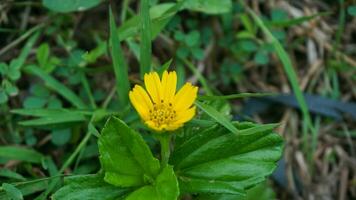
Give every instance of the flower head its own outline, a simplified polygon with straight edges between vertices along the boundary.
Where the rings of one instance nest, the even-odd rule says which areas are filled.
[[[161,131],[165,130],[170,131],[174,130],[182,126],[186,122],[190,120],[194,117],[196,108],[192,106],[197,96],[198,88],[190,83],[186,83],[176,94],[177,76],[175,71],[170,72],[164,71],[162,78],[161,80],[156,72],[152,72],[144,75],[144,81],[146,90],[142,87],[136,84],[133,89],[129,93],[129,97],[132,104],[147,126],[157,131]]]

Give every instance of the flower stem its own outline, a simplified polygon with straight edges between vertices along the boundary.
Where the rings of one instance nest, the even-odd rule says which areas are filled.
[[[160,135],[159,135],[158,139],[159,139],[161,146],[161,167],[162,169],[166,167],[168,164],[169,159],[170,155],[170,146],[171,134],[168,134],[164,133]]]

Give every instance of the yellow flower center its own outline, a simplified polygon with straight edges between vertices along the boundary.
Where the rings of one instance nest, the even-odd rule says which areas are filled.
[[[173,108],[171,103],[166,104],[162,100],[161,103],[157,105],[158,104],[154,104],[153,107],[153,109],[149,111],[150,115],[150,120],[154,122],[158,127],[165,124],[167,125],[173,122],[176,118],[176,112]]]

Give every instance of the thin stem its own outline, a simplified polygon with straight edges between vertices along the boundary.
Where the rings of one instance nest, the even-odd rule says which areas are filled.
[[[116,92],[116,85],[110,90],[109,94],[102,104],[101,106],[103,109],[107,108],[108,104],[110,103]]]
[[[34,27],[30,29],[15,40],[0,50],[0,56],[1,56],[6,52],[17,45],[31,35],[32,33],[41,28],[46,24],[44,23],[40,23],[42,24],[37,25]]]
[[[161,133],[158,138],[160,142],[161,146],[161,167],[162,169],[166,167],[168,164],[169,159],[170,155],[170,146],[171,134],[167,133]]]
[[[66,161],[61,168],[59,172],[59,173],[63,173],[64,170],[73,162],[75,158],[79,153],[81,150],[86,144],[89,140],[91,136],[91,135],[90,131],[88,131],[85,136],[83,140],[80,143],[75,150],[71,155]]]
[[[91,136],[92,135],[90,131],[87,131],[86,135],[80,143],[75,150],[65,162],[60,169],[57,174],[57,175],[61,175],[68,166],[72,164],[75,158],[83,148],[89,140]],[[39,199],[46,199],[50,192],[52,192],[52,191],[58,183],[59,180],[58,179],[50,182],[49,186],[47,188],[36,200]],[[95,118],[94,117],[93,115],[91,121]]]
[[[82,72],[81,77],[82,84],[89,99],[90,103],[92,109],[96,109],[97,107],[97,106],[94,99],[93,94],[91,91],[90,86],[87,79],[85,72]]]

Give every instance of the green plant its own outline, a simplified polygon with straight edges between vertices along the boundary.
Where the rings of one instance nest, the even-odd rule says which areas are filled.
[[[87,52],[79,47],[69,31],[65,30],[55,38],[55,43],[65,51],[64,56],[55,56],[49,44],[41,43],[37,49],[35,62],[25,64],[23,57],[21,70],[29,76],[38,78],[37,83],[30,86],[28,95],[23,102],[23,108],[11,110],[10,116],[16,115],[21,129],[25,129],[25,141],[30,146],[35,143],[34,130],[50,134],[52,145],[65,147],[73,144],[73,152],[65,153],[63,162],[58,166],[52,158],[33,149],[7,145],[0,148],[0,156],[5,159],[14,159],[27,163],[26,169],[30,169],[34,165],[40,165],[47,174],[48,178],[38,178],[34,180],[24,180],[20,174],[1,171],[7,175],[23,182],[3,183],[0,189],[0,198],[11,198],[18,199],[41,192],[35,199],[47,199],[49,195],[54,199],[176,199],[190,195],[197,199],[220,197],[245,198],[247,190],[264,181],[274,170],[283,150],[283,140],[274,130],[278,124],[261,125],[249,122],[240,122],[232,120],[231,109],[227,99],[262,95],[260,94],[238,94],[227,96],[214,96],[216,91],[189,60],[194,59],[201,60],[204,54],[202,46],[206,48],[209,28],[200,32],[192,28],[186,33],[179,30],[173,30],[181,48],[189,51],[186,56],[177,53],[181,63],[187,65],[199,79],[207,96],[199,95],[193,106],[198,111],[194,119],[184,124],[180,123],[172,133],[158,133],[149,129],[140,119],[129,102],[129,93],[131,80],[129,67],[123,51],[125,42],[139,61],[141,82],[144,74],[154,69],[160,74],[169,69],[172,59],[162,65],[152,58],[151,42],[162,30],[180,9],[187,9],[212,14],[227,13],[233,5],[231,1],[227,0],[221,4],[217,1],[182,1],[159,4],[154,0],[150,9],[148,0],[143,0],[140,7],[141,15],[134,15],[117,28],[113,12],[109,9],[109,20],[110,36],[107,43],[98,37],[93,49]],[[67,1],[60,5],[44,0],[43,5],[55,12],[70,12],[89,8],[99,4],[99,1],[79,1],[73,6]],[[116,81],[107,94],[96,88],[90,78],[101,70],[112,71]],[[110,55],[112,62],[101,69],[92,69],[88,67],[100,58]],[[258,50],[253,40],[244,40],[242,45],[248,53],[254,53]],[[178,68],[178,89],[185,81],[185,77]],[[46,28],[48,35],[60,29],[54,24]],[[73,166],[71,174],[65,177],[64,173],[69,166]],[[100,158],[100,163],[84,159],[89,157]],[[55,21],[67,20],[59,16]],[[79,166],[79,162],[89,162],[85,165]],[[60,181],[64,177],[64,186]],[[3,77],[9,77],[6,72]]]

